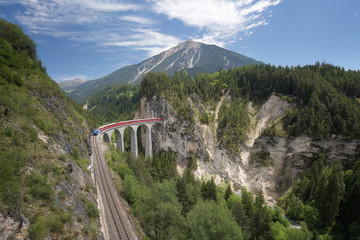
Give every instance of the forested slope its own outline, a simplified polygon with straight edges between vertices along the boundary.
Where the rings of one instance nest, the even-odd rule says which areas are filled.
[[[26,238],[35,239],[73,239],[81,236],[86,239],[95,239],[99,236],[98,219],[98,213],[95,201],[94,189],[91,184],[90,176],[86,169],[89,163],[88,158],[88,139],[90,130],[87,115],[79,106],[72,102],[48,76],[37,55],[35,43],[17,26],[0,19],[0,170],[0,221],[5,224],[0,224],[0,235],[6,239],[22,239]]]
[[[360,71],[346,71],[342,68],[326,64],[316,64],[302,67],[276,67],[268,65],[248,66],[222,71],[212,74],[197,74],[194,79],[189,77],[185,74],[178,74],[172,77],[161,74],[148,74],[141,84],[141,96],[151,97],[155,95],[163,94],[174,103],[182,103],[186,97],[193,93],[199,96],[203,103],[219,100],[223,92],[229,91],[232,98],[244,101],[263,102],[273,93],[284,95],[287,100],[296,103],[296,108],[285,116],[283,124],[288,134],[294,136],[302,134],[307,134],[318,137],[329,137],[333,134],[340,135],[347,138],[360,138],[360,104],[357,99],[360,95]],[[173,105],[177,109],[181,110],[180,106]]]
[[[121,85],[108,87],[91,95],[87,102],[88,108],[91,113],[98,119],[98,123],[101,125],[112,122],[128,120],[133,118],[135,114],[138,110],[140,105],[139,86],[129,85],[123,84]]]

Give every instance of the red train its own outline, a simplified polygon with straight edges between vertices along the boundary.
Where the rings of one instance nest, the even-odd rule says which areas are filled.
[[[160,121],[164,120],[161,118],[157,118],[153,119],[144,119],[132,120],[126,121],[115,123],[108,124],[103,126],[99,128],[100,130],[101,131],[96,131],[96,135],[105,130],[111,128],[119,126],[127,125],[129,124],[144,123],[151,122]]]

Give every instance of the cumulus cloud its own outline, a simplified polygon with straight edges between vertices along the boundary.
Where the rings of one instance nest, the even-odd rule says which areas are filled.
[[[248,31],[251,29],[267,24],[266,20],[268,8],[278,5],[282,0],[242,0],[238,1],[230,0],[160,0],[153,0],[153,8],[156,13],[165,15],[170,19],[177,19],[181,21],[186,25],[198,28],[206,31],[202,39],[204,41],[216,42],[224,44],[239,33]]]

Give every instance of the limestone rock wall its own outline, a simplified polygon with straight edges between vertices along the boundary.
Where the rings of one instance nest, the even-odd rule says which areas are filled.
[[[218,121],[217,117],[218,111],[225,100],[230,101],[228,94],[224,94],[215,111],[205,109],[196,97],[189,97],[188,103],[194,111],[195,123],[191,124],[181,121],[177,118],[174,110],[164,98],[154,97],[150,99],[142,98],[141,103],[140,117],[161,117],[165,120],[163,125],[155,125],[152,134],[154,151],[170,149],[178,153],[178,171],[181,175],[186,166],[186,158],[192,152],[199,153],[198,168],[193,172],[198,179],[214,177],[217,184],[230,182],[236,192],[243,186],[254,193],[262,189],[269,204],[275,203],[277,198],[285,193],[292,185],[297,177],[301,176],[311,163],[309,162],[311,158],[320,152],[326,152],[327,156],[333,160],[352,161],[356,155],[356,151],[359,141],[346,141],[341,139],[317,140],[309,136],[300,136],[295,138],[275,137],[260,137],[262,130],[271,125],[294,106],[277,96],[273,95],[256,111],[250,102],[248,106],[249,115],[253,124],[248,133],[247,141],[240,146],[241,150],[238,154],[230,153],[226,150],[218,147],[217,131]],[[273,166],[265,167],[250,162],[251,155],[265,149],[269,152]],[[215,115],[215,123],[201,124],[197,117],[197,113],[205,110]]]

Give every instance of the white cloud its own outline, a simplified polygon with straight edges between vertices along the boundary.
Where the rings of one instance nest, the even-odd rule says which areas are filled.
[[[133,10],[134,11],[140,9],[141,6],[133,4],[129,4],[115,1],[103,0],[93,1],[95,0],[29,0],[18,0],[18,2],[26,7],[26,11],[22,14],[16,17],[20,23],[33,29],[35,28],[52,27],[64,27],[64,25],[84,25],[99,22],[105,22],[111,19],[111,13]]]
[[[120,11],[137,10],[141,9],[141,6],[136,4],[131,4],[117,1],[101,0],[73,0],[74,3],[89,9],[92,9],[96,11],[102,11],[109,12]],[[65,2],[69,2],[70,1],[64,0]]]
[[[129,15],[125,15],[127,16],[122,16],[118,18],[121,20],[131,22],[137,23],[145,25],[150,25],[155,23],[154,21],[150,19],[137,16]]]
[[[266,20],[268,8],[278,5],[282,0],[242,0],[238,1],[232,0],[153,0],[153,8],[156,13],[165,15],[170,19],[177,19],[181,21],[186,25],[198,28],[206,32],[200,40],[221,43],[227,43],[232,38],[236,37],[236,35],[242,32],[246,33],[250,29],[267,24]]]
[[[125,1],[107,0],[14,0],[18,3],[22,4],[27,9],[22,13],[17,15],[16,18],[22,25],[27,27],[35,34],[41,34],[81,42],[89,42],[97,45],[96,51],[107,51],[111,47],[128,47],[133,49],[146,51],[150,57],[181,41],[175,37],[162,33],[158,30],[151,29],[151,25],[157,23],[150,19],[137,15],[137,11],[143,10],[143,5],[129,4]],[[139,27],[139,25],[148,26],[150,29],[132,29],[136,26]]]
[[[102,45],[106,46],[129,47],[139,50],[143,50],[148,52],[149,57],[157,54],[181,42],[181,40],[175,37],[161,33],[157,30],[151,29],[142,29],[134,29],[132,33],[125,38],[119,38],[113,41],[108,41]]]

